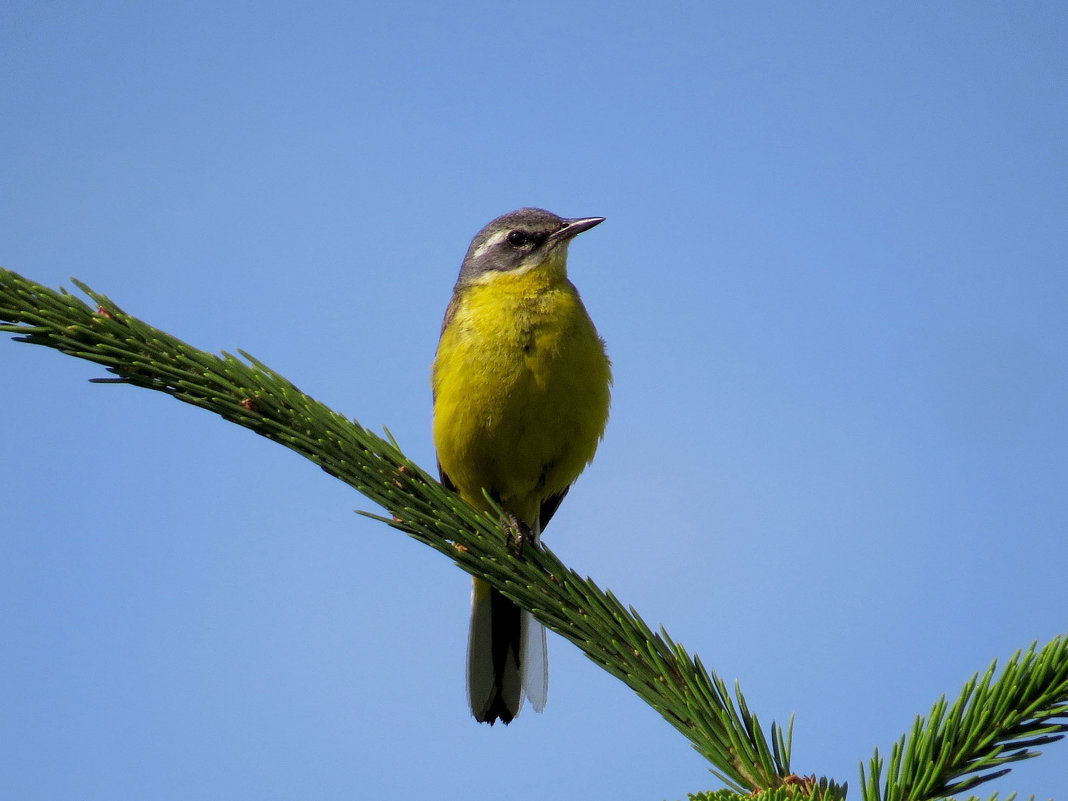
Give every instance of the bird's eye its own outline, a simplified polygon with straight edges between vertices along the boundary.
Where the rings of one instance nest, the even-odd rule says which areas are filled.
[[[507,239],[510,244],[515,247],[522,247],[528,243],[529,239],[527,235],[523,231],[515,230],[509,233]]]

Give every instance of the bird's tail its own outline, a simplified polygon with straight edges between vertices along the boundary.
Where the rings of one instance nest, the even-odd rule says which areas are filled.
[[[547,692],[547,653],[544,627],[527,612],[521,609],[484,581],[474,579],[471,620],[468,650],[468,689],[471,712],[478,721],[492,724],[499,719],[506,725],[518,714],[526,694],[536,712],[541,712],[545,704]]]

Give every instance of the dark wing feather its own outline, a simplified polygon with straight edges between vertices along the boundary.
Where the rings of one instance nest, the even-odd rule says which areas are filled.
[[[542,533],[571,487],[567,486],[564,490],[545,499],[540,506],[539,517],[540,529]]]
[[[441,467],[440,461],[437,461],[437,465],[439,473],[440,481],[445,488],[453,492],[457,492],[457,488],[455,485]]]

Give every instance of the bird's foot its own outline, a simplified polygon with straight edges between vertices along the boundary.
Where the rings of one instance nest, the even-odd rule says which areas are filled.
[[[507,516],[507,541],[510,550],[517,556],[521,554],[525,545],[536,541],[530,526],[513,514],[509,513]]]

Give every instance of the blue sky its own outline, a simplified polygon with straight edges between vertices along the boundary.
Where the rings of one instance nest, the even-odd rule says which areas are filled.
[[[552,548],[740,685],[765,724],[796,714],[794,769],[857,783],[857,766],[992,659],[1068,631],[1064,567],[1068,553],[1068,5],[1054,4],[541,3],[529,12],[499,4],[171,4],[6,2],[0,18],[0,263],[53,287],[75,275],[146,321],[209,351],[247,349],[317,398],[372,427],[387,425],[413,459],[432,468],[428,369],[451,286],[470,237],[493,216],[527,204],[608,221],[573,243],[570,270],[615,362],[613,413],[603,446],[545,534]],[[203,412],[138,389],[88,384],[101,369],[51,352],[0,342],[0,426],[1,796],[28,799],[558,798],[673,799],[719,784],[682,738],[630,692],[552,636],[548,709],[506,728],[475,725],[462,690],[469,581],[442,557],[351,511],[368,503],[297,456]],[[1061,743],[988,788],[1062,798],[1068,783],[1068,745]]]

